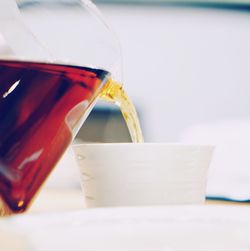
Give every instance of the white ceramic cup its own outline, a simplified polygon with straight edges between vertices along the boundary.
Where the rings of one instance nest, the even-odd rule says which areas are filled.
[[[87,207],[135,206],[161,205],[174,204],[192,204],[204,202],[206,186],[207,172],[211,159],[213,151],[213,146],[183,145],[179,144],[155,143],[142,143],[138,144],[128,143],[112,143],[110,144],[81,144],[73,146],[74,151],[81,174],[81,181]]]

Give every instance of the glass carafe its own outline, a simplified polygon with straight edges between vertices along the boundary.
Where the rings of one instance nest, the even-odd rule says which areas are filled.
[[[120,53],[119,46],[115,37],[103,20],[100,14],[90,0],[0,0],[0,7],[0,143],[0,187],[1,207],[0,214],[17,213],[25,211],[30,204],[37,192],[72,140],[93,106],[103,86],[113,74],[119,77],[119,67]]]

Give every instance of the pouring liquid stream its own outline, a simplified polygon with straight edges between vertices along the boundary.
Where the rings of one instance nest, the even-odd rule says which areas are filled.
[[[110,78],[104,86],[101,91],[99,97],[105,101],[114,103],[119,106],[122,114],[127,126],[133,143],[140,143],[144,142],[143,136],[140,124],[135,107],[132,101],[126,93],[123,88],[119,83],[115,81]]]

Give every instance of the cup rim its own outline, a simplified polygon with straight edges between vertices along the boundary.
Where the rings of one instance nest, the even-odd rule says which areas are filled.
[[[115,147],[143,147],[153,147],[151,146],[158,147],[176,147],[183,148],[181,147],[190,148],[207,148],[214,149],[216,145],[202,144],[187,143],[179,142],[145,142],[141,143],[125,142],[105,143],[97,143],[93,142],[95,143],[72,143],[72,145],[70,145],[74,148],[85,147]]]

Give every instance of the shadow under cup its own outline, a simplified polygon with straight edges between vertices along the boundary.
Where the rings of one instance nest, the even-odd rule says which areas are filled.
[[[172,204],[195,204],[203,203],[205,199],[207,172],[211,161],[213,150],[213,146],[203,146],[157,143],[143,143],[139,144],[127,143],[114,143],[110,144],[82,144],[73,146],[74,151],[81,174],[81,182],[87,207],[135,206],[165,205]]]

